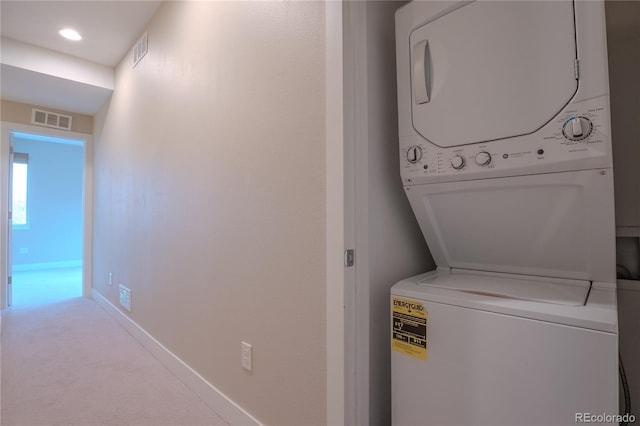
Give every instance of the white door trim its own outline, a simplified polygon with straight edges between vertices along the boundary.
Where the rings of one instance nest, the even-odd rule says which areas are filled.
[[[353,278],[347,276],[349,268],[345,269],[342,256],[349,227],[345,209],[345,196],[344,155],[345,149],[343,103],[343,1],[326,1],[325,6],[325,104],[326,130],[326,328],[326,419],[328,425],[344,425],[347,414],[345,410],[345,381],[348,376],[345,363],[345,314],[345,287]]]
[[[326,2],[326,51],[327,223],[327,425],[369,424],[369,302],[368,227],[367,209],[368,201],[367,96],[366,3],[362,2]],[[345,268],[343,254],[348,248],[356,250],[355,266]]]
[[[369,412],[370,354],[370,288],[369,253],[369,162],[368,111],[367,28],[367,2],[345,2],[344,15],[344,81],[345,193],[345,218],[348,222],[349,233],[344,233],[349,242],[349,246],[356,250],[356,263],[352,269],[349,283],[345,283],[346,299],[346,369],[347,373],[346,390],[347,423],[357,425],[370,424]]]
[[[7,244],[7,230],[5,226],[8,222],[8,199],[5,188],[8,184],[9,162],[9,149],[10,133],[15,131],[83,141],[84,149],[83,212],[83,297],[91,297],[92,283],[93,210],[93,136],[89,134],[57,130],[57,129],[3,121],[0,125],[0,159],[0,183],[3,195],[0,200],[0,245],[0,309],[8,308],[6,299],[7,291],[7,255],[9,248]]]

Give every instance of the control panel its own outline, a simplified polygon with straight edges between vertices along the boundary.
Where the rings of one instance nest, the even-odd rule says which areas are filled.
[[[524,174],[528,174],[591,168],[610,167],[611,158],[608,95],[569,105],[553,119],[540,129],[528,135],[521,135],[499,140],[448,148],[441,148],[417,135],[402,138],[400,157],[402,178],[405,184],[460,180]]]

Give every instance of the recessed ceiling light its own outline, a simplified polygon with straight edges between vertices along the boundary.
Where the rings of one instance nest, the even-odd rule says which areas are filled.
[[[63,37],[70,40],[74,41],[78,41],[82,39],[82,37],[76,30],[69,28],[64,28],[59,31],[59,34]]]

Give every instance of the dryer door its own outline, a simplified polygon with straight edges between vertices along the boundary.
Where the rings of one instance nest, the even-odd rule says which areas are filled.
[[[415,130],[430,142],[441,147],[450,147],[512,137],[532,133],[544,126],[566,106],[577,91],[574,9],[572,1],[519,1],[511,2],[476,1],[431,20],[411,31],[409,43],[411,64],[412,120]]]

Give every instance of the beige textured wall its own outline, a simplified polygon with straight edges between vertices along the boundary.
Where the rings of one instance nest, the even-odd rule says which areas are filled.
[[[117,69],[114,95],[96,116],[95,159],[94,288],[116,305],[118,282],[132,288],[132,319],[248,412],[266,424],[312,425],[326,423],[325,262],[324,4],[320,2],[166,2],[148,26],[149,53],[133,70],[127,58]],[[249,375],[239,366],[242,340],[253,344],[254,371]],[[113,272],[114,286],[108,286],[108,273]]]
[[[32,125],[31,121],[32,109],[35,108],[67,115],[72,117],[72,126],[71,131],[80,133],[93,134],[93,117],[88,115],[77,114],[51,108],[21,103],[2,99],[0,102],[0,120],[3,121]]]

